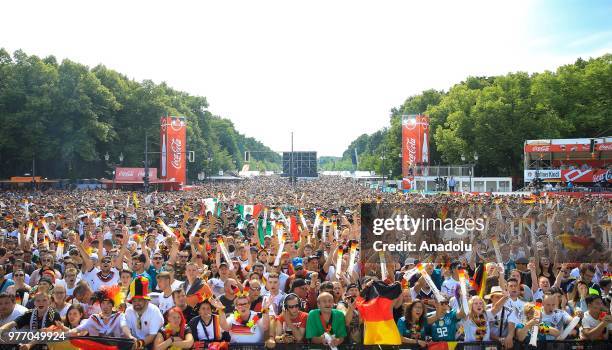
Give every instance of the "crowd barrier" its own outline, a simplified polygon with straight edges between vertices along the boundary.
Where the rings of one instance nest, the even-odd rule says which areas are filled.
[[[536,349],[528,344],[518,343],[516,341],[512,350],[608,350],[612,349],[612,342],[608,341],[539,341]],[[503,350],[501,343],[491,341],[489,342],[433,342],[429,344],[427,350]],[[370,345],[349,344],[338,346],[338,350],[414,350],[419,349],[419,346],[410,345],[409,344],[396,346],[392,345]],[[276,344],[274,350],[292,350],[296,349],[303,350],[330,350],[328,346],[313,344]],[[265,349],[264,344],[230,344],[228,349],[247,350],[254,350]],[[207,349],[207,347],[203,347],[202,349]]]
[[[76,337],[61,343],[52,343],[48,344],[50,350],[66,350],[79,349],[86,350],[107,349],[116,346],[116,349],[130,349],[134,343],[127,339],[121,338],[91,337],[86,336],[84,337]],[[537,348],[521,343],[515,342],[513,350],[607,350],[612,349],[612,342],[608,341],[578,341],[566,340],[564,341],[538,341]],[[429,350],[503,350],[501,343],[490,341],[488,342],[430,342],[427,348]],[[420,348],[414,345],[374,345],[346,344],[338,346],[338,350],[415,350]],[[329,350],[328,346],[313,344],[280,344],[275,344],[274,350]],[[246,350],[259,350],[267,348],[263,343],[256,343],[254,344],[229,344],[229,349]],[[208,345],[198,342],[194,349],[203,350],[209,349]],[[214,349],[228,349],[224,346],[218,346],[222,344],[216,343]]]

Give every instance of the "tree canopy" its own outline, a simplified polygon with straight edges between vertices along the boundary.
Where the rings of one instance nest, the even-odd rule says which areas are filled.
[[[361,135],[351,143],[343,155],[344,160],[349,159],[355,147],[359,156],[359,169],[382,171],[381,155],[385,154],[385,169],[392,169],[393,176],[401,176],[401,164],[398,159],[401,152],[401,115],[424,113],[430,116],[430,164],[462,164],[461,155],[466,155],[469,162],[474,152],[479,155],[476,169],[477,175],[494,176],[522,176],[522,159],[523,141],[530,139],[563,138],[609,136],[612,131],[612,53],[588,60],[578,59],[575,63],[561,66],[554,72],[549,71],[531,74],[520,72],[491,77],[470,77],[445,91],[427,90],[417,95],[409,97],[401,106],[393,108],[389,126],[370,135]]]
[[[178,115],[187,117],[187,146],[189,151],[195,151],[196,163],[188,163],[188,177],[194,179],[199,172],[215,173],[219,170],[233,170],[242,168],[244,150],[252,151],[251,170],[280,170],[280,156],[258,141],[237,132],[231,121],[214,115],[209,111],[206,98],[175,90],[163,83],[157,84],[149,80],[137,82],[102,65],[91,68],[67,59],[59,63],[53,55],[42,59],[19,50],[11,56],[4,48],[0,51],[0,176],[5,177],[31,173],[34,158],[37,175],[52,178],[98,178],[111,176],[111,168],[103,158],[107,152],[111,158],[110,163],[117,163],[121,152],[124,156],[123,166],[144,167],[145,132],[149,137],[149,151],[159,151],[159,121],[161,116]],[[151,154],[151,166],[157,166],[160,158]]]

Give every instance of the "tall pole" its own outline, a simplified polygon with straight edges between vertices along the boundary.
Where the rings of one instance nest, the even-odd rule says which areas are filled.
[[[385,167],[386,149],[386,148],[387,147],[383,146],[382,167],[383,183],[383,191],[385,187],[385,172],[386,174]]]
[[[294,167],[293,162],[294,149],[293,146],[293,130],[291,133],[291,147],[290,166],[290,183],[294,185],[295,183],[293,176],[294,176],[293,167]]]
[[[37,188],[36,187],[35,176],[35,152],[33,152],[32,163],[32,173],[33,189]]]
[[[144,156],[145,161],[143,162],[145,162],[144,166],[145,174],[143,181],[145,193],[148,193],[149,177],[148,155],[148,136],[146,132],[145,135],[145,158]]]

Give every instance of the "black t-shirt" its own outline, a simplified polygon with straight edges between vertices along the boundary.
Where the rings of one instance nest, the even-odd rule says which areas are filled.
[[[46,321],[43,328],[43,319],[44,314],[42,315],[38,314],[38,322],[37,329],[46,328],[55,325],[55,321],[61,321],[61,317],[59,313],[55,309],[49,308],[46,316],[47,317]],[[30,330],[30,324],[33,312],[33,310],[29,310],[15,320],[16,324],[17,324],[16,328],[19,329],[27,327],[28,330]]]
[[[165,326],[158,331],[158,334],[161,334],[164,340],[166,340],[170,337],[165,330]],[[183,341],[187,335],[192,333],[190,328],[189,325],[185,324],[184,330],[184,334]],[[179,333],[174,334],[171,336],[180,337],[180,330]]]

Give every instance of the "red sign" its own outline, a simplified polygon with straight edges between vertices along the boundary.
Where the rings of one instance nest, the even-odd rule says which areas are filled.
[[[533,144],[529,144],[524,146],[524,151],[527,153],[547,153],[554,152],[552,153],[571,152],[590,152],[590,144],[568,144],[564,145],[554,144],[547,144],[541,145]],[[612,151],[612,143],[599,143],[595,145],[595,152],[606,151]]]
[[[410,190],[413,189],[414,179],[413,175],[409,177],[407,177],[403,178],[402,183],[402,189],[406,190]]]
[[[591,183],[605,181],[612,183],[612,171],[604,169],[595,170],[591,169],[585,170],[576,169],[572,170],[561,170],[561,180],[564,182],[572,181],[571,182]]]
[[[161,132],[161,162],[160,166],[161,170],[161,178],[171,180],[173,179],[181,184],[185,184],[186,178],[186,122],[184,117],[179,117],[170,116],[166,117],[162,117],[160,122]]]
[[[117,167],[115,171],[115,181],[120,181],[143,182],[143,177],[145,176],[145,172],[144,168],[127,168]],[[149,176],[151,180],[157,179],[157,168],[149,168]]]
[[[407,177],[411,175],[417,175],[413,172],[411,173],[409,169],[414,166],[424,163],[429,163],[429,142],[428,138],[429,134],[429,120],[428,116],[422,115],[411,115],[402,117],[402,171],[403,177]]]

